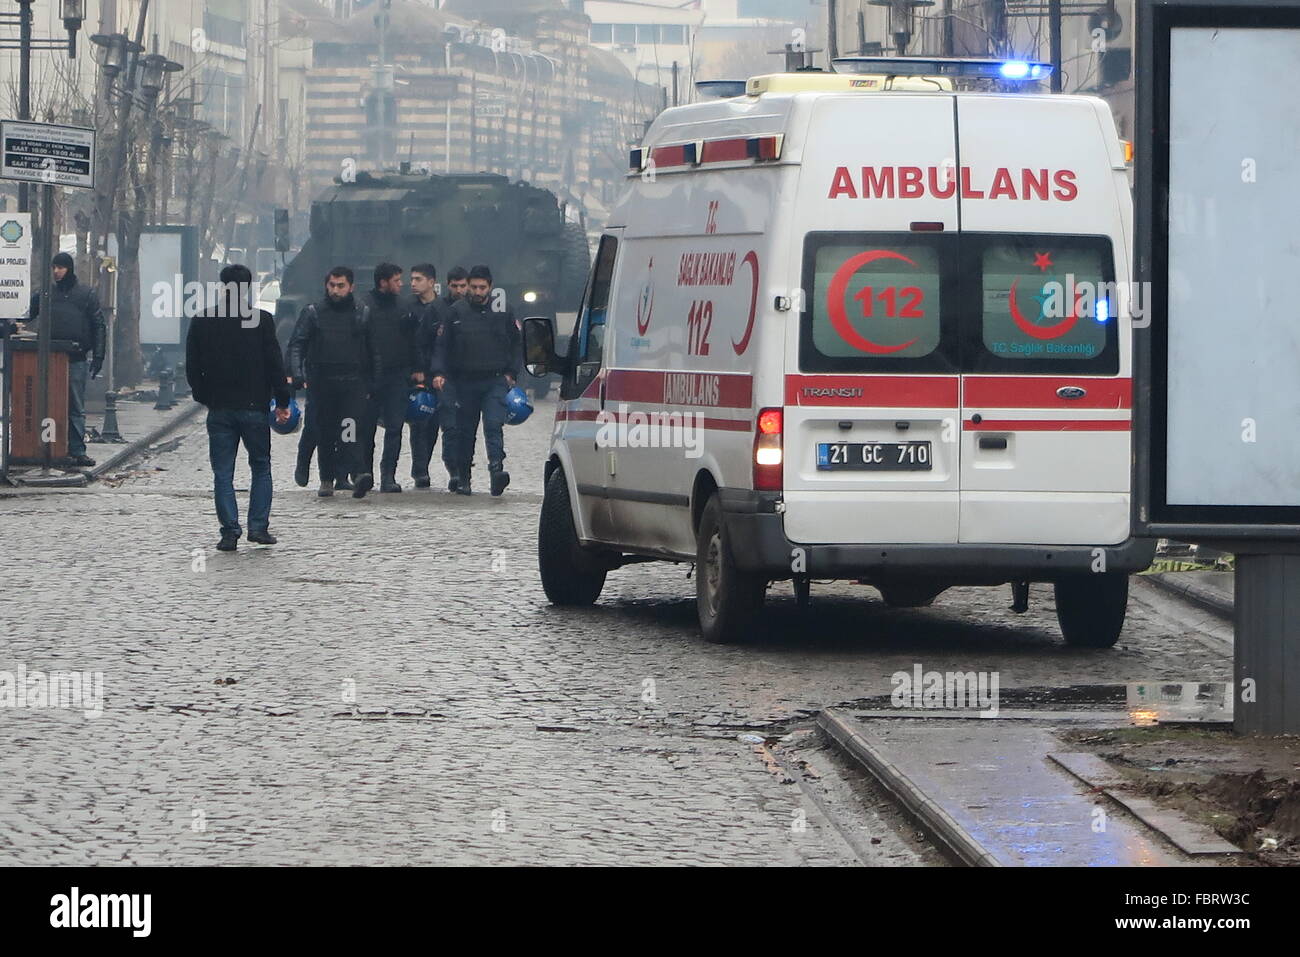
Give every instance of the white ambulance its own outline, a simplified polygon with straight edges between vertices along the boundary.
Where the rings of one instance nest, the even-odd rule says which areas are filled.
[[[654,559],[694,563],[700,624],[709,641],[741,640],[750,633],[770,582],[791,579],[802,602],[812,579],[853,579],[874,585],[891,606],[924,605],[949,586],[1012,584],[1018,610],[1024,610],[1029,582],[1054,582],[1059,622],[1067,643],[1110,647],[1123,628],[1129,573],[1148,567],[1155,543],[1130,536],[1131,318],[1127,313],[1132,223],[1126,152],[1105,102],[1092,97],[964,90],[968,77],[1040,75],[1043,66],[975,61],[849,58],[832,73],[804,72],[752,78],[741,95],[665,110],[632,157],[628,189],[610,216],[567,350],[557,350],[545,319],[525,322],[525,358],[535,371],[563,375],[540,522],[539,559],[545,594],[556,605],[592,603],[612,568]]]

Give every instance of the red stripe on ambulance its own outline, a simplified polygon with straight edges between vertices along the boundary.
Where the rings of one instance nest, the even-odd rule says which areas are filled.
[[[753,375],[727,373],[619,369],[612,369],[607,373],[606,402],[617,401],[645,403],[653,405],[749,409],[753,406]]]
[[[786,375],[785,380],[785,404],[789,406],[845,406],[899,408],[956,408],[958,404],[958,376],[824,375]]]

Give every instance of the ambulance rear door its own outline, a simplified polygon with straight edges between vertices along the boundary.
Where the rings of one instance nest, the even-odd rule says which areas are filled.
[[[788,323],[784,408],[784,520],[786,536],[797,543],[956,543],[959,523],[959,384],[956,286],[958,218],[953,97],[940,94],[886,93],[820,97],[813,109],[803,155],[790,256],[802,265],[798,322]]]
[[[1129,198],[1123,158],[1110,115],[1089,98],[1064,96],[958,95],[959,161],[962,175],[959,297],[962,301],[961,514],[959,540],[964,543],[1113,544],[1128,538],[1131,397],[1129,330],[1117,284],[1129,280],[1127,223]]]

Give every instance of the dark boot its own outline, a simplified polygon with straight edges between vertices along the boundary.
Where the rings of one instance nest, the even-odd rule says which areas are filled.
[[[504,491],[510,482],[510,475],[499,466],[494,469],[490,469],[490,483],[491,495],[495,497],[500,496]]]
[[[296,464],[294,475],[295,484],[301,487],[306,487],[310,478],[310,473],[311,457],[299,455]]]
[[[335,483],[327,480],[322,480],[318,492],[318,497],[330,497],[334,495],[335,489]]]
[[[235,551],[238,545],[239,537],[237,534],[223,532],[216,547],[220,551]]]
[[[373,475],[369,473],[364,473],[357,476],[354,485],[352,496],[355,499],[363,499],[373,486],[374,482]]]
[[[384,469],[381,475],[380,491],[384,493],[397,492],[402,492],[402,487],[397,482],[395,478],[395,469]]]
[[[348,476],[345,474],[335,479],[334,488],[339,491],[354,491],[354,486]]]
[[[275,545],[278,541],[276,537],[266,530],[256,532],[250,531],[247,537],[250,542],[265,545]]]

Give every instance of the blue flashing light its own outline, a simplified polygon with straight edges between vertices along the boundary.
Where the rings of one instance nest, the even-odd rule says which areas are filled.
[[[1095,315],[1096,321],[1100,323],[1106,323],[1110,317],[1109,312],[1109,304],[1108,300],[1099,298],[1096,302]]]
[[[878,74],[890,76],[943,76],[971,79],[981,78],[1014,81],[1040,80],[1049,76],[1053,70],[1050,64],[1024,60],[1005,60],[981,58],[905,57],[881,56],[851,56],[835,58],[832,62],[834,71],[843,74]]]

